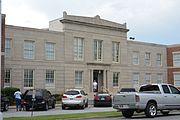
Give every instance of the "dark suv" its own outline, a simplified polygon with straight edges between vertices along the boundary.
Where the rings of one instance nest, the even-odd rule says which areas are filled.
[[[53,108],[55,108],[55,102],[56,104],[55,97],[51,95],[51,94],[48,90],[44,89],[29,89],[31,90],[27,90],[24,94],[23,98],[24,100],[24,104],[25,108],[27,111],[31,109],[29,108],[34,109],[39,109],[48,110],[50,105]],[[33,92],[35,96],[35,99],[33,99]]]

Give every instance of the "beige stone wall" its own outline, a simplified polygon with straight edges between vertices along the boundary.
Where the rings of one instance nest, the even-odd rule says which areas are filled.
[[[63,33],[57,32],[52,32],[44,30],[33,29],[29,28],[10,26],[6,26],[6,37],[12,38],[11,44],[12,42],[12,52],[11,57],[6,57],[5,64],[6,68],[10,68],[12,72],[11,73],[11,85],[15,87],[21,88],[24,92],[27,88],[24,88],[24,79],[23,81],[24,76],[23,75],[24,69],[33,69],[34,71],[34,88],[46,88],[53,92],[54,93],[58,93],[63,90],[64,90],[63,84],[64,78],[64,48],[63,50],[64,44],[64,38]],[[24,40],[31,40],[35,41],[35,44],[34,59],[24,59],[23,53],[24,49],[23,51]],[[46,60],[45,57],[45,44],[46,42],[50,42],[55,43],[55,60]],[[47,69],[50,69],[55,70],[55,82],[54,86],[48,87],[45,84],[45,73]]]
[[[28,28],[11,26],[6,26],[6,37],[12,38],[12,54],[10,58],[6,58],[5,68],[12,68],[12,86],[22,88],[20,89],[25,90],[23,86],[23,69],[34,69],[34,88],[46,88],[55,93],[61,93],[70,88],[75,88],[75,70],[83,71],[83,85],[78,89],[83,89],[93,97],[92,87],[93,77],[93,70],[99,70],[103,71],[103,86],[108,89],[110,93],[114,94],[123,87],[132,87],[132,73],[136,72],[140,72],[140,84],[143,84],[144,78],[145,73],[151,73],[152,78],[152,82],[155,82],[155,77],[157,73],[163,73],[163,82],[167,82],[167,76],[166,46],[162,45],[153,44],[134,41],[127,41],[127,35],[128,29],[126,29],[126,24],[121,24],[108,21],[101,19],[97,16],[92,18],[87,17],[71,16],[64,14],[63,18],[55,20],[50,22],[50,29],[52,31],[37,29]],[[84,38],[84,56],[83,61],[74,61],[74,37],[79,37]],[[23,59],[23,48],[24,40],[35,40],[35,58],[31,60]],[[93,57],[94,39],[103,40],[103,57],[102,62],[94,61]],[[55,51],[56,59],[52,61],[49,61],[45,59],[44,49],[46,41],[55,43]],[[51,69],[55,70],[55,85],[47,88],[45,85],[45,69]],[[120,63],[112,63],[112,41],[120,42]],[[140,55],[140,61],[139,65],[132,65],[132,55],[133,51],[139,51]],[[152,64],[148,67],[144,65],[144,56],[145,52],[151,52],[151,60]],[[119,87],[113,87],[113,72],[120,72]],[[156,54],[161,52],[162,56],[162,66],[156,66]],[[64,31],[62,32],[54,32],[56,31]],[[59,20],[62,22],[64,23],[60,23]]]

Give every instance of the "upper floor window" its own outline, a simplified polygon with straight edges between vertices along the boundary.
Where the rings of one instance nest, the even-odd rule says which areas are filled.
[[[151,58],[151,54],[148,52],[146,52],[145,55],[145,65],[148,66],[151,64],[151,60],[150,62]]]
[[[46,42],[45,49],[45,53],[47,61],[48,60],[54,60],[55,58],[55,44],[54,43]]]
[[[139,65],[139,52],[138,51],[134,51],[133,54],[132,59],[133,65]]]
[[[162,55],[159,53],[157,53],[156,58],[156,65],[161,66],[162,64]]]
[[[75,71],[75,87],[82,87],[83,75],[83,71]]]
[[[46,70],[46,84],[49,85],[54,85],[55,74],[54,70]]]
[[[11,85],[10,86],[11,82],[11,70],[9,69],[5,69],[5,76],[4,87],[10,87]]]
[[[118,87],[119,76],[119,72],[113,72],[113,87]]]
[[[146,73],[145,76],[145,83],[147,83],[147,84],[151,82],[151,74],[150,73]]]
[[[6,57],[10,57],[11,55],[11,43],[12,39],[10,38],[6,38],[5,41],[5,55]]]
[[[102,46],[102,42],[104,41],[100,40],[94,40],[94,60],[98,61],[102,61],[102,52],[103,54]]]
[[[176,52],[178,53],[173,53],[173,65],[176,66],[180,66],[180,52]]]
[[[25,69],[24,72],[24,87],[33,87],[33,82],[34,76],[33,78],[34,74],[34,71],[31,69]]]
[[[174,85],[179,87],[180,85],[180,73],[174,73]]]
[[[112,42],[112,61],[115,62],[119,62],[120,60],[119,61],[120,57],[120,43],[118,42]]]
[[[29,59],[34,59],[34,47],[35,49],[34,45],[34,41],[29,40],[25,40],[24,43],[24,58]]]
[[[83,53],[84,47],[84,42],[83,38],[75,37],[74,40],[74,60],[83,60],[83,56],[84,52]]]

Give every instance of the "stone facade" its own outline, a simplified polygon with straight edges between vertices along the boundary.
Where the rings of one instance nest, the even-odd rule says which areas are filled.
[[[166,45],[161,45],[127,40],[127,34],[128,30],[125,23],[121,24],[101,19],[98,15],[94,17],[88,17],[68,15],[65,11],[62,18],[50,21],[49,26],[49,30],[37,29],[6,25],[6,38],[12,38],[11,43],[11,56],[6,58],[5,68],[11,69],[11,86],[21,88],[22,92],[29,88],[24,86],[24,69],[34,69],[33,75],[34,79],[32,88],[46,88],[52,92],[58,94],[64,92],[65,89],[74,88],[84,89],[88,93],[93,95],[92,83],[95,78],[98,82],[98,92],[102,89],[107,90],[113,94],[117,92],[121,87],[139,87],[139,85],[147,83],[145,80],[145,76],[147,73],[151,83],[157,82],[157,74],[160,74],[162,78],[162,82],[167,82],[167,60]],[[34,59],[26,59],[23,57],[24,47],[24,40],[33,40],[35,44],[34,53]],[[45,60],[45,42],[51,42],[55,44],[55,60]],[[83,41],[82,60],[75,60],[75,44],[74,42],[75,38],[81,38]],[[54,85],[47,86],[45,82],[46,76],[45,70],[50,69],[55,71]],[[96,40],[102,41],[102,46],[96,50],[101,50],[101,59],[97,61],[94,57],[97,52],[98,56],[100,53],[95,51],[96,44],[100,44]],[[138,52],[138,64],[134,65],[133,62],[133,53]],[[150,58],[150,65],[145,65],[145,54],[149,52]],[[138,73],[138,84],[134,86],[133,75],[134,73]],[[116,61],[112,60],[112,51],[117,48],[118,53],[115,57]],[[160,66],[156,65],[157,58],[157,54],[160,54]],[[76,85],[75,79],[77,80],[81,77],[80,86]],[[112,47],[114,43],[118,45],[114,48]]]

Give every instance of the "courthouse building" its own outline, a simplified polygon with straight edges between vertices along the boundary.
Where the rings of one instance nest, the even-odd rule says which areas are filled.
[[[94,94],[92,85],[94,80],[96,80],[98,84],[98,91],[103,90],[101,89],[107,90],[112,93],[116,93],[121,87],[135,87],[137,90],[140,85],[148,83],[175,83],[168,80],[167,73],[169,74],[169,70],[166,66],[170,64],[167,61],[167,52],[171,47],[171,46],[156,44],[127,40],[127,33],[130,29],[127,29],[126,23],[122,24],[102,19],[98,15],[94,17],[88,17],[68,15],[65,11],[62,18],[56,19],[49,22],[49,29],[39,29],[15,26],[10,25],[6,25],[5,32],[6,41],[5,48],[5,76],[4,85],[5,87],[10,86],[17,87],[24,91],[31,88],[45,88],[54,93],[61,93],[70,88],[84,89],[88,94]],[[180,74],[174,69],[170,71],[172,74],[175,70],[176,80],[180,82]],[[176,52],[172,55],[176,54],[177,60],[176,64],[180,64],[180,52]]]

